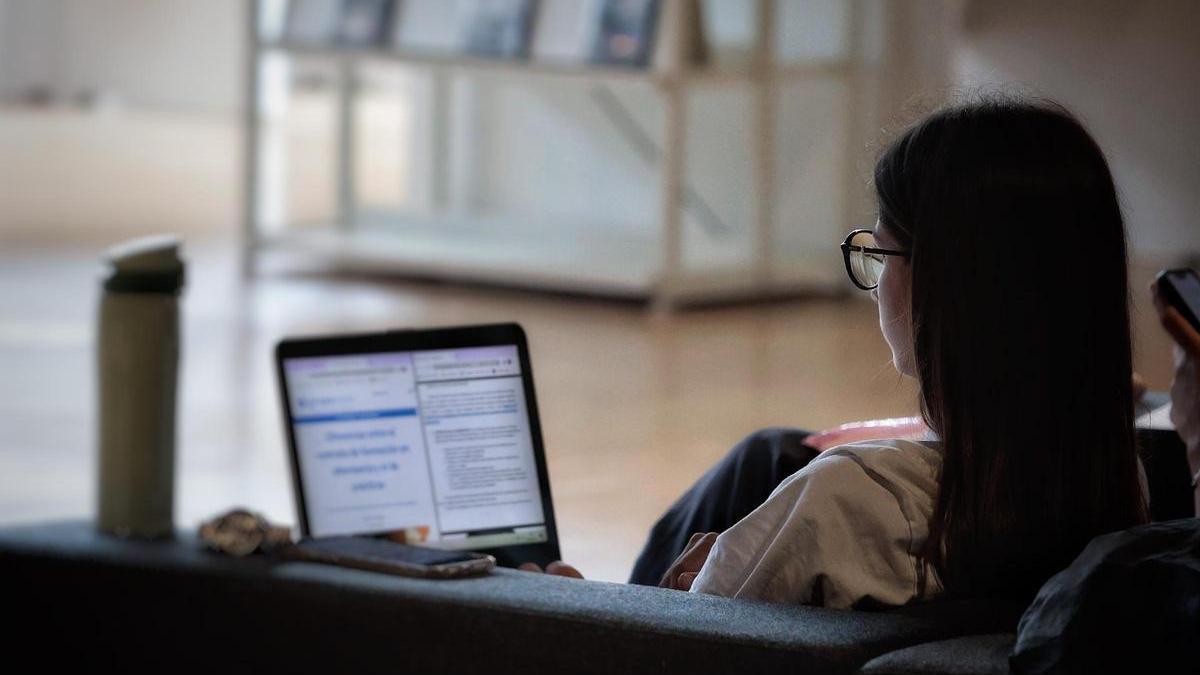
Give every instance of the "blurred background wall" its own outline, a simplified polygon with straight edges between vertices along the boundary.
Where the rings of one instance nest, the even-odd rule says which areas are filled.
[[[854,168],[865,181],[882,127],[896,127],[959,87],[1000,86],[1059,99],[1081,115],[1109,154],[1124,198],[1135,250],[1150,257],[1199,250],[1200,168],[1193,155],[1200,146],[1200,93],[1193,72],[1200,50],[1190,31],[1200,23],[1200,4],[1186,0],[1135,2],[1068,0],[1058,2],[963,0],[866,0],[859,34],[860,56],[878,66],[858,110],[867,121]],[[231,233],[237,221],[237,118],[242,92],[245,3],[238,0],[0,0],[0,100],[96,104],[133,114],[183,113],[161,123],[162,137],[196,150],[191,159],[137,168],[139,147],[160,137],[129,138],[122,167],[107,159],[88,159],[86,133],[75,127],[39,131],[44,147],[34,150],[0,131],[10,203],[2,222],[8,237],[40,239],[58,232],[80,236],[98,230],[159,230],[170,210],[149,195],[128,196],[121,205],[88,193],[85,169],[127,172],[129,180],[155,173],[166,204],[193,194],[191,213],[175,212],[183,229]],[[473,204],[500,209],[538,209],[565,220],[603,207],[606,226],[641,228],[653,211],[654,173],[623,147],[582,90],[488,83],[475,85],[469,109],[456,114],[476,120],[478,133],[469,149],[459,149],[470,174],[457,177]],[[842,161],[833,147],[821,147],[831,127],[845,122],[844,92],[799,87],[787,92],[779,144],[806,159],[782,167],[781,223],[820,222],[835,216],[823,203],[837,169],[821,168]],[[736,221],[747,216],[745,151],[713,131],[744,115],[744,101],[720,91],[702,96],[689,144],[691,175],[723,218]],[[837,0],[779,0],[781,53],[831,56],[851,47],[839,42],[837,24],[846,20],[848,4]],[[704,4],[713,45],[736,44],[749,27],[739,3],[711,0]],[[649,93],[621,92],[628,106],[658,135]],[[411,110],[401,152],[423,153],[420,106]],[[595,169],[586,184],[573,182],[563,165],[588,165]],[[55,134],[73,138],[73,156],[55,157]],[[539,139],[571,153],[529,153]],[[60,191],[33,179],[60,174]],[[871,207],[863,189],[858,213],[869,219]],[[225,120],[226,127],[193,121],[187,117]],[[623,199],[596,201],[596,195],[619,194]],[[19,169],[24,161],[51,168]],[[190,182],[192,189],[173,187],[176,181]],[[405,177],[419,188],[422,175]]]
[[[5,0],[0,5],[0,95],[10,99],[37,88],[65,101],[96,92],[116,96],[133,105],[232,115],[240,106],[243,49],[243,0],[207,0],[199,3],[183,0]]]
[[[1185,0],[1129,1],[1062,0],[1053,2],[1021,0],[1010,2],[969,2],[962,17],[960,47],[955,54],[955,79],[962,84],[1021,83],[1076,110],[1107,152],[1122,196],[1134,250],[1143,254],[1168,255],[1182,251],[1200,252],[1200,159],[1200,87],[1197,80],[1200,63],[1200,41],[1195,38],[1200,22],[1200,3]]]

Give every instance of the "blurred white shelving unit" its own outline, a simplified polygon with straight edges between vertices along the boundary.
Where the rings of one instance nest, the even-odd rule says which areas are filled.
[[[656,47],[659,62],[647,69],[410,53],[391,48],[352,48],[299,45],[264,36],[262,26],[263,0],[247,3],[248,39],[244,127],[243,270],[253,275],[263,251],[295,251],[367,271],[646,300],[654,308],[667,309],[689,304],[837,291],[843,287],[840,260],[825,250],[781,250],[775,236],[776,172],[776,119],[780,83],[814,79],[844,79],[852,92],[857,69],[852,58],[806,64],[777,64],[774,43],[775,1],[754,0],[754,45],[750,62],[739,68],[694,68],[687,65],[685,30],[663,30],[677,0],[663,0],[659,34],[673,36],[673,43]],[[465,216],[456,208],[429,215],[362,207],[356,197],[355,142],[356,73],[364,64],[392,63],[429,70],[445,94],[445,79],[452,74],[521,78],[563,78],[595,84],[643,83],[651,85],[662,101],[662,139],[653,156],[658,174],[658,223],[650,235],[635,235],[594,227],[589,235],[563,234],[551,223],[507,222],[502,219]],[[263,226],[263,130],[268,118],[264,110],[264,61],[273,56],[330,63],[337,71],[336,153],[337,213],[331,220],[269,232]],[[687,93],[695,87],[749,86],[753,100],[748,138],[753,176],[752,254],[743,262],[731,264],[720,253],[720,241],[689,251],[689,265],[684,265],[683,212],[689,189],[685,181],[685,133],[688,123]],[[851,173],[846,173],[843,194],[833,196],[847,211]],[[435,180],[445,167],[430,167]]]

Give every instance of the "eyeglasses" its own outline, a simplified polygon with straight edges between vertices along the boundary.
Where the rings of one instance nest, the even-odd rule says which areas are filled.
[[[909,252],[877,248],[872,230],[860,229],[851,232],[841,245],[847,272],[852,282],[860,289],[869,291],[877,288],[884,265],[886,256],[891,255],[909,258]]]

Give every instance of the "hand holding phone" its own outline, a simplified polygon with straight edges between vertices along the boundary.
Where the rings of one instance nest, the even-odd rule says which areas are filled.
[[[1164,317],[1164,325],[1180,345],[1187,350],[1195,335],[1200,334],[1200,278],[1194,270],[1184,268],[1163,270],[1155,280],[1156,298],[1166,305],[1172,308],[1190,325],[1193,334],[1189,336],[1186,331],[1180,333],[1177,328],[1166,324]]]
[[[1186,446],[1189,465],[1192,472],[1192,485],[1195,495],[1197,513],[1200,513],[1200,279],[1193,270],[1176,269],[1160,272],[1155,283],[1155,303],[1163,325],[1178,345],[1176,356],[1175,372],[1170,391],[1171,401],[1170,420]]]

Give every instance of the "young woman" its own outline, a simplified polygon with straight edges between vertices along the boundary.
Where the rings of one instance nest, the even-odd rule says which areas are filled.
[[[943,109],[907,131],[888,147],[874,170],[880,218],[872,230],[855,231],[842,244],[849,275],[879,303],[880,326],[899,372],[918,380],[928,437],[855,443],[816,453],[799,430],[767,430],[751,436],[700,480],[656,525],[630,581],[735,597],[842,607],[903,604],[945,593],[974,596],[1028,594],[1075,557],[1092,537],[1146,521],[1135,447],[1125,232],[1113,181],[1102,152],[1077,120],[1056,104],[994,100]]]

